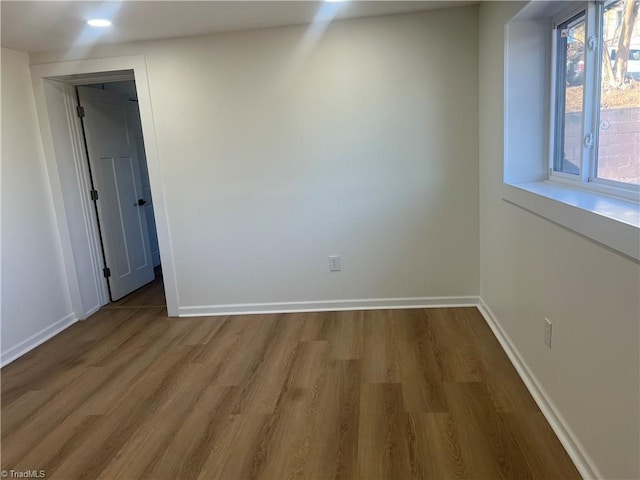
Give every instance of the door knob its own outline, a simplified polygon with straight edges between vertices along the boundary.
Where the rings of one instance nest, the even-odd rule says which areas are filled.
[[[142,199],[138,199],[137,204],[137,206],[143,206],[147,203],[146,200],[145,200],[141,198]]]

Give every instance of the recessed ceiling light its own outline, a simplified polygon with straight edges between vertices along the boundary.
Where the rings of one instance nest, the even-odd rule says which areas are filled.
[[[89,26],[96,27],[107,27],[112,25],[112,22],[106,19],[91,19],[86,22]]]

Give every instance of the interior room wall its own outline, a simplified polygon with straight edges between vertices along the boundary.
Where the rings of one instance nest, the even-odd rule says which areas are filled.
[[[2,173],[1,186],[1,228],[2,232],[1,261],[2,284],[1,293],[1,333],[2,363],[9,361],[74,321],[52,201],[30,76],[28,54],[3,48],[1,52],[1,115],[2,127],[1,150]]]
[[[301,26],[99,47],[90,51],[32,54],[32,63],[141,54],[146,57],[163,183],[174,255],[180,313],[211,313],[231,306],[248,311],[295,302],[300,307],[349,300],[376,300],[477,295],[479,290],[477,149],[478,143],[477,6],[404,15],[337,21],[327,26]],[[342,272],[329,273],[328,255],[341,255]]]
[[[480,7],[480,78],[480,220],[481,296],[513,343],[540,385],[603,478],[639,478],[638,455],[639,447],[639,377],[640,269],[638,263],[551,222],[504,201],[501,194],[503,151],[503,88],[504,24],[524,6],[524,2],[486,2]],[[548,349],[543,341],[545,316],[553,322],[552,348]]]

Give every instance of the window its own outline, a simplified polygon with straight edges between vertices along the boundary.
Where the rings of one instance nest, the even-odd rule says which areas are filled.
[[[549,0],[530,2],[519,8],[513,17],[506,22],[504,33],[504,127],[502,197],[505,202],[525,209],[635,260],[640,260],[638,241],[640,233],[640,146],[640,93],[639,64],[634,62],[639,50],[638,0],[631,4],[624,1],[593,2],[589,1],[569,2]],[[620,43],[629,53],[619,53]],[[626,67],[617,62],[626,57]],[[623,30],[625,23],[633,28]],[[483,88],[491,92],[486,83]]]
[[[552,132],[551,179],[556,180],[580,182],[587,187],[636,199],[640,191],[640,12],[640,0],[610,0],[585,2],[555,22],[554,37],[555,69]]]

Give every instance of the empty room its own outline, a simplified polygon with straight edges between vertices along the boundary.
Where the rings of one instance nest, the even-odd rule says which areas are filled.
[[[0,473],[3,478],[197,480],[220,479],[640,479],[640,0],[569,1],[1,1],[1,371]]]

